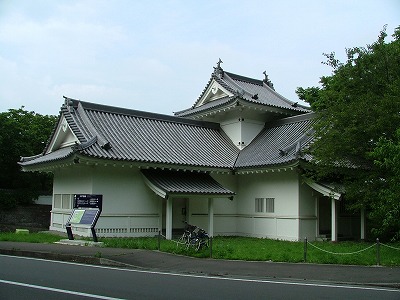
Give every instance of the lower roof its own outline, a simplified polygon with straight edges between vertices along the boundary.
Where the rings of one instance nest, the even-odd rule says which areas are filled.
[[[152,169],[143,169],[142,172],[146,183],[155,193],[163,198],[167,198],[172,195],[192,195],[222,197],[232,197],[235,193],[224,187],[211,177],[209,173],[189,172],[168,170]]]

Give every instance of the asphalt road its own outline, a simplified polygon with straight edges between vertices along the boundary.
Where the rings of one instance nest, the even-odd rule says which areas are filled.
[[[212,277],[127,269],[88,265],[0,255],[0,299],[142,299],[282,299],[400,299],[400,290],[346,285],[344,286],[295,281],[277,281],[241,278]]]

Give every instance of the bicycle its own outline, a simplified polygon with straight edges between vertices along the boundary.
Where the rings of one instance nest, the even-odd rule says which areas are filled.
[[[195,251],[199,251],[200,249],[205,248],[209,246],[209,237],[205,230],[202,229],[194,225],[192,225],[184,221],[185,225],[184,233],[182,235],[179,239],[177,245],[180,244],[184,244],[188,251],[189,247],[194,247]]]

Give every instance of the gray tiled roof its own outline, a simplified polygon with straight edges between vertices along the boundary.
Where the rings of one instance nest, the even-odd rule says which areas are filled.
[[[81,143],[80,147],[76,147],[75,151],[82,155],[102,159],[161,164],[167,164],[198,167],[223,168],[232,168],[238,154],[238,150],[220,128],[218,124],[214,123],[190,120],[181,118],[112,107],[84,102],[67,98],[62,108],[62,113],[66,118],[69,125]],[[53,155],[48,155],[20,163],[24,165],[30,165],[44,162]],[[67,152],[71,150],[62,150]]]
[[[220,99],[212,101],[203,105],[199,106],[198,105],[208,87],[212,82],[214,80],[226,89],[235,95],[228,99],[224,98],[223,103],[228,102],[235,98],[239,97],[241,99],[248,102],[265,106],[269,106],[282,109],[290,112],[294,115],[301,113],[310,112],[309,108],[300,105],[287,99],[278,93],[261,80],[258,80],[238,75],[224,71],[220,68],[215,70],[212,74],[210,79],[197,101],[190,109],[183,110],[175,113],[175,115],[182,116],[188,116],[204,110],[211,109],[222,104]]]
[[[239,150],[225,134],[217,123],[199,121],[183,118],[137,111],[95,104],[80,101],[67,98],[61,110],[71,129],[78,138],[81,144],[70,147],[66,147],[47,154],[23,159],[20,163],[23,166],[30,166],[57,161],[72,157],[74,153],[91,158],[127,162],[136,162],[142,165],[170,165],[175,167],[217,169],[232,170],[237,169],[271,167],[277,166],[295,161],[300,158],[305,159],[311,159],[306,156],[300,156],[300,151],[309,144],[312,139],[309,130],[313,117],[312,113],[303,114],[298,116],[285,118],[266,125],[259,135],[243,150]],[[50,149],[45,149],[45,154]]]
[[[145,177],[154,185],[168,195],[173,194],[212,195],[231,196],[235,194],[235,193],[225,188],[221,185],[208,174],[207,173],[189,172],[154,169],[145,169],[141,171]]]
[[[197,107],[188,109],[178,112],[174,114],[181,117],[186,117],[194,114],[216,108],[225,106],[230,104],[234,102],[235,101],[235,97],[229,97],[227,96],[207,103]]]
[[[71,147],[65,147],[67,148],[62,148],[50,153],[46,155],[41,154],[33,157],[25,157],[21,160],[20,164],[23,165],[38,164],[46,162],[53,162],[59,160],[64,159],[72,155],[73,151]]]
[[[292,162],[302,157],[301,151],[309,145],[313,138],[311,128],[313,120],[313,113],[282,119],[267,125],[265,129],[245,148],[241,151],[235,164],[235,168],[239,169],[243,168],[273,166],[285,164]]]

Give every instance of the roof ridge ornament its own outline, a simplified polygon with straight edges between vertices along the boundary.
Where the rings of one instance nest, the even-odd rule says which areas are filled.
[[[221,66],[221,62],[222,64],[223,62],[220,57],[218,63],[217,61],[217,65],[218,66],[214,67],[214,74],[218,76],[220,78],[224,77],[223,76],[223,72],[224,72]]]
[[[274,87],[273,83],[272,83],[267,74],[266,69],[263,73],[265,77],[263,81],[265,84],[274,90],[275,90]]]
[[[106,150],[107,151],[111,149],[112,147],[109,141],[106,140],[97,130],[92,123],[87,115],[83,106],[81,102],[79,102],[78,105],[77,110],[82,120],[83,124],[87,127],[89,131],[93,136],[93,137],[96,136],[96,140],[102,149]],[[88,141],[89,142],[92,140]]]

